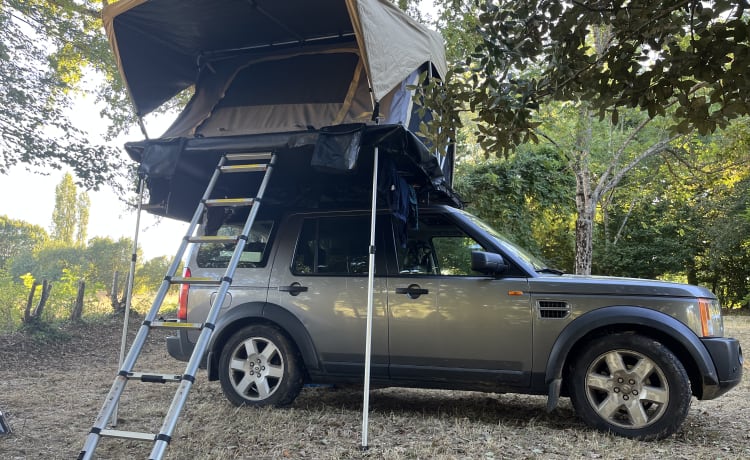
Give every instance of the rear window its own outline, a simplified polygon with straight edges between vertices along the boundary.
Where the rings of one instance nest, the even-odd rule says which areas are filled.
[[[270,240],[273,228],[273,221],[256,221],[251,229],[237,268],[256,268],[266,266],[270,247]],[[199,247],[196,259],[199,268],[226,268],[234,252],[235,244],[217,243],[202,243]],[[217,232],[217,236],[238,236],[242,230],[242,225],[225,224],[221,226]]]
[[[293,273],[297,275],[337,275],[362,276],[367,275],[369,266],[369,245],[370,225],[369,216],[354,216],[352,217],[329,217],[306,219],[303,226],[296,248],[292,269]]]

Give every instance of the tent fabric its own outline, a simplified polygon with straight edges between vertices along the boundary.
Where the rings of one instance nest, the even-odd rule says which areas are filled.
[[[121,0],[104,7],[103,20],[117,63],[139,116],[151,112],[183,90],[196,85],[206,71],[210,73],[218,60],[244,53],[283,52],[330,44],[335,47],[341,42],[355,40],[376,102],[380,102],[412,72],[429,62],[440,77],[447,72],[442,36],[411,19],[386,0],[177,0]]]
[[[425,27],[412,19],[387,0],[347,0],[346,2],[353,22],[357,31],[356,36],[364,55],[371,79],[372,89],[375,100],[379,101],[410,74],[426,62],[434,64],[440,78],[447,74],[447,67],[443,39],[440,34]]]
[[[350,46],[328,47],[311,47],[305,50],[249,56],[245,55],[217,62],[212,67],[212,71],[202,73],[197,83],[194,96],[175,122],[161,137],[211,137],[293,131],[303,129],[317,129],[324,126],[348,123],[366,123],[372,120],[372,102],[359,51],[352,40]],[[412,112],[395,114],[390,108],[393,94],[402,90],[400,86],[383,98],[384,114],[407,123]],[[396,110],[406,110],[412,107],[402,106]]]

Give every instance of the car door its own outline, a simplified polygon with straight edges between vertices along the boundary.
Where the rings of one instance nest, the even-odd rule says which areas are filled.
[[[297,215],[286,228],[300,229],[286,236],[291,244],[281,245],[276,260],[273,270],[269,298],[295,315],[303,323],[315,346],[327,374],[363,376],[366,324],[367,317],[370,219],[369,214],[327,214],[323,215]],[[387,326],[385,288],[385,276],[376,276],[374,287],[372,361],[371,373],[374,378],[387,376]]]
[[[529,385],[531,369],[532,319],[526,277],[496,279],[471,271],[471,250],[488,250],[446,214],[421,215],[417,229],[408,230],[406,242],[397,245],[395,263],[389,264],[388,288],[390,371],[393,378],[413,380],[433,380],[459,382],[485,382],[502,385],[522,386]]]

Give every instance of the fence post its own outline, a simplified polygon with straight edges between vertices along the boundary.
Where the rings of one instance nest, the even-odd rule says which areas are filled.
[[[71,321],[80,321],[82,314],[84,300],[85,288],[85,280],[79,280],[77,294],[76,298],[71,314]]]
[[[23,322],[27,324],[31,321],[32,317],[31,310],[32,310],[31,306],[32,306],[36,290],[39,285],[38,281],[34,281],[29,294],[24,312]]]
[[[35,319],[41,319],[42,314],[47,301],[49,297],[52,286],[52,283],[45,279],[42,284],[42,290],[39,301],[31,316]]]

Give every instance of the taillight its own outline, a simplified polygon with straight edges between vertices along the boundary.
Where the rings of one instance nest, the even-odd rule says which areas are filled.
[[[180,290],[179,297],[178,319],[182,321],[187,321],[187,309],[189,289],[190,284],[181,284]],[[183,274],[183,278],[191,278],[191,272],[189,268],[185,267]]]

